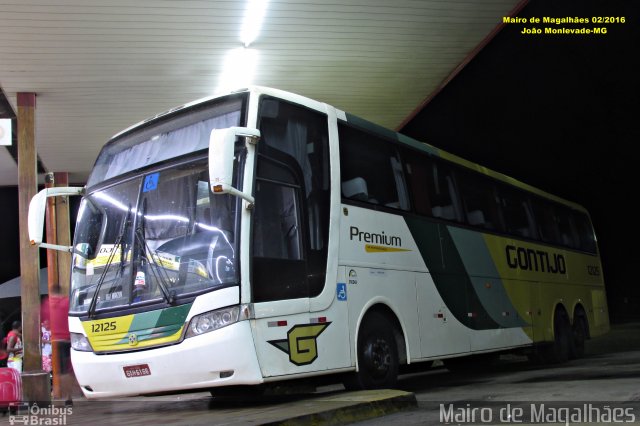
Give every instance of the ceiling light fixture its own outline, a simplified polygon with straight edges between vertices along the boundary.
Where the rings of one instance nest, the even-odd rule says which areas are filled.
[[[241,28],[241,40],[245,48],[255,41],[261,29],[266,11],[268,0],[248,0],[242,27]]]
[[[258,51],[254,49],[250,49],[241,47],[232,50],[227,53],[224,61],[223,70],[217,92],[226,92],[241,87],[245,87],[252,84],[258,60]]]

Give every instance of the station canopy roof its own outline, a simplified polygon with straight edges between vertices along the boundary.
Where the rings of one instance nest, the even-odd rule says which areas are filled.
[[[36,138],[39,157],[46,171],[70,172],[70,182],[83,184],[102,145],[113,135],[134,123],[181,104],[230,88],[253,84],[278,88],[320,100],[389,128],[396,128],[470,56],[510,13],[525,4],[517,0],[343,0],[336,2],[313,0],[240,0],[236,1],[98,0],[0,0],[0,86],[11,107],[0,109],[0,117],[14,115],[17,92],[36,92]],[[10,151],[0,146],[0,186],[17,185],[17,168]]]

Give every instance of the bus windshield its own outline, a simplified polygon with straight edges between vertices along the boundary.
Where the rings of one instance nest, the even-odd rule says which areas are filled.
[[[176,166],[141,176],[90,194],[84,199],[80,207],[74,247],[70,311],[80,313],[107,308],[123,308],[144,303],[159,303],[172,304],[181,298],[224,286],[237,285],[235,235],[237,198],[226,195],[214,195],[210,193],[206,160]]]
[[[212,129],[220,129],[241,125],[244,106],[247,97],[245,93],[221,98],[193,109],[186,109],[179,112],[176,116],[162,117],[157,121],[142,125],[139,129],[117,136],[101,150],[87,183],[88,189],[107,180],[144,167],[201,150],[208,148]]]
[[[72,264],[70,311],[77,314],[93,313],[98,310],[119,310],[146,305],[172,305],[186,301],[200,293],[225,286],[238,285],[239,280],[236,266],[237,198],[226,195],[212,195],[209,186],[208,168],[205,154],[212,129],[241,125],[246,95],[235,95],[197,106],[196,110],[186,110],[158,119],[117,137],[102,149],[88,183],[87,195],[82,201],[78,215]],[[243,144],[237,144],[234,182],[241,173],[237,166],[245,154]]]

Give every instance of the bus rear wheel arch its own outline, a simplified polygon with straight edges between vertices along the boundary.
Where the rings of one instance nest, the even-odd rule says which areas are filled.
[[[367,313],[363,319],[358,334],[357,348],[358,370],[345,378],[344,383],[345,387],[351,390],[393,388],[397,382],[399,367],[401,361],[399,347],[404,341],[395,316],[382,310],[377,309]]]

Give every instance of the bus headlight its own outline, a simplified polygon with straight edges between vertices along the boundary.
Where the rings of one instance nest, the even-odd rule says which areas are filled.
[[[70,333],[71,347],[78,351],[83,351],[92,352],[93,350],[87,338],[83,334],[79,333]]]
[[[240,306],[234,306],[204,313],[193,317],[190,322],[185,337],[187,338],[199,335],[222,328],[237,322],[240,315]]]

